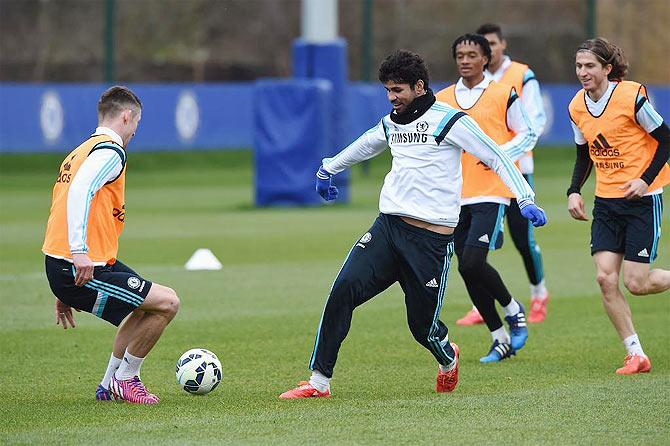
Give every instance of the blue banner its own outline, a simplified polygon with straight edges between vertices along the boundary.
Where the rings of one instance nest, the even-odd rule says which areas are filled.
[[[143,103],[142,119],[136,135],[131,144],[133,150],[179,150],[221,148],[248,148],[252,145],[253,83],[227,83],[223,84],[154,84],[128,85],[138,95]],[[77,146],[93,132],[97,125],[97,101],[108,86],[101,84],[61,84],[25,85],[0,83],[0,152],[66,152]]]
[[[251,148],[254,141],[253,100],[254,82],[239,83],[186,84],[138,84],[130,86],[140,97],[144,105],[142,121],[132,145],[132,150],[177,150]],[[68,152],[93,132],[97,124],[96,103],[107,85],[99,84],[33,84],[1,83],[0,88],[0,152]],[[377,83],[352,82],[344,91],[346,120],[341,144],[346,145],[375,124],[391,110],[384,88]],[[566,107],[580,87],[576,84],[542,84],[548,120],[545,132],[539,141],[544,144],[573,145],[573,138]],[[650,100],[656,109],[666,121],[670,118],[670,86],[649,86]],[[447,84],[430,84],[436,91]]]

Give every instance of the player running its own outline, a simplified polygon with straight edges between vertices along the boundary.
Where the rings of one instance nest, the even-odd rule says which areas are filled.
[[[483,35],[489,42],[491,49],[491,59],[486,72],[495,81],[514,87],[520,98],[534,132],[539,137],[544,129],[546,118],[539,83],[533,71],[526,65],[512,60],[505,53],[507,42],[502,33],[501,27],[496,24],[484,24],[477,29],[477,34]],[[543,260],[540,248],[535,239],[533,226],[521,215],[515,198],[511,198],[506,214],[510,234],[517,250],[521,254],[530,284],[531,304],[528,322],[539,323],[546,319],[549,296],[545,283]],[[533,153],[531,149],[518,159],[520,169],[528,183],[534,188],[534,168]],[[472,310],[455,322],[460,325],[472,325],[485,322],[474,305]]]
[[[579,191],[595,165],[596,185],[591,234],[591,252],[596,266],[598,283],[602,293],[605,310],[628,351],[623,367],[616,370],[616,374],[629,375],[651,371],[652,365],[642,346],[633,324],[631,308],[618,286],[622,269],[624,285],[634,296],[659,293],[670,289],[670,270],[650,269],[650,264],[657,256],[661,231],[663,186],[670,184],[670,168],[667,164],[670,152],[670,129],[648,100],[646,88],[639,83],[623,80],[629,67],[620,48],[602,38],[588,39],[578,47],[575,58],[576,74],[583,87],[575,96],[568,107],[577,146],[577,155],[571,184],[568,190],[568,210],[574,219],[588,221],[584,201]]]
[[[463,182],[461,208],[458,226],[455,231],[455,249],[459,262],[459,271],[462,276],[471,299],[486,323],[493,340],[489,353],[480,359],[481,363],[498,362],[511,356],[525,346],[528,336],[524,307],[512,297],[495,268],[487,262],[488,251],[501,248],[503,241],[503,219],[511,200],[515,195],[488,166],[470,154],[466,153],[462,156]],[[457,38],[452,45],[452,53],[461,76],[457,83],[439,92],[436,98],[455,108],[467,112],[513,161],[534,147],[537,137],[531,127],[520,100],[513,87],[494,81],[484,72],[491,58],[489,43],[484,36],[477,34],[466,34]],[[511,331],[507,332],[495,307],[496,299],[503,308]]]
[[[449,340],[448,328],[439,318],[447,287],[447,279],[453,248],[453,233],[458,221],[461,191],[461,155],[464,148],[480,158],[495,171],[514,192],[519,201],[524,215],[539,226],[546,222],[546,215],[533,202],[533,192],[513,163],[473,120],[464,113],[437,101],[429,87],[428,72],[421,57],[410,52],[399,50],[387,57],[380,66],[379,79],[386,89],[393,111],[336,156],[324,159],[317,173],[316,190],[326,201],[337,198],[338,191],[331,181],[334,175],[357,163],[374,157],[390,147],[393,158],[391,171],[387,174],[380,195],[380,214],[370,229],[354,243],[330,291],[316,335],[315,345],[309,365],[312,372],[310,380],[301,382],[299,386],[280,395],[284,399],[331,396],[330,383],[340,347],[349,331],[354,309],[399,281],[404,292],[408,324],[415,339],[432,353],[439,364],[436,387],[437,392],[451,392],[457,387],[459,368],[459,348]]]
[[[125,221],[125,201],[126,147],[136,132],[142,113],[141,100],[127,87],[115,86],[104,92],[98,103],[99,125],[92,136],[71,152],[61,164],[60,171],[53,190],[52,204],[42,251],[45,255],[46,273],[51,289],[56,297],[55,306],[56,323],[65,328],[76,326],[72,309],[87,311],[119,327],[106,372],[96,392],[96,399],[104,401],[119,399],[138,404],[158,404],[159,398],[148,391],[140,379],[140,368],[145,358],[179,309],[180,301],[172,289],[146,280],[117,259],[118,243]]]

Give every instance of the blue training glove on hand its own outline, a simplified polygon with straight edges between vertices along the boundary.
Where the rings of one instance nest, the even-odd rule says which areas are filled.
[[[321,165],[316,174],[316,190],[319,194],[324,200],[329,201],[333,200],[337,198],[339,192],[336,186],[332,185],[332,174],[328,173]]]
[[[534,227],[539,227],[544,225],[547,223],[548,219],[543,209],[531,202],[521,207],[520,205],[520,211],[522,216],[531,221]]]

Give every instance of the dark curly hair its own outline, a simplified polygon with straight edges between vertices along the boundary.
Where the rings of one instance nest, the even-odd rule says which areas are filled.
[[[383,83],[390,81],[400,84],[409,84],[411,88],[414,88],[419,80],[423,80],[424,86],[427,90],[429,83],[429,77],[428,70],[421,56],[406,50],[396,50],[388,56],[386,58],[379,67],[379,80]]]
[[[612,66],[612,70],[608,75],[608,80],[623,80],[627,73],[629,65],[621,49],[604,38],[598,37],[599,38],[589,39],[584,42],[578,47],[577,52],[586,51],[594,54],[600,63],[604,66],[608,64]]]
[[[481,47],[484,55],[488,60],[483,69],[487,69],[491,60],[492,54],[489,42],[483,35],[477,34],[472,34],[468,33],[461,36],[457,38],[454,42],[452,46],[452,57],[456,60],[456,49],[459,44],[464,43],[472,43]]]

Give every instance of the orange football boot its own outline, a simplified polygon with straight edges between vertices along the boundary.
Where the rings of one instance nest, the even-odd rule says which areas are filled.
[[[538,298],[531,298],[531,310],[528,318],[528,322],[533,323],[538,323],[542,322],[546,319],[547,313],[547,305],[550,298],[548,292],[546,298],[542,299]]]
[[[651,371],[652,365],[650,359],[646,356],[634,355],[627,355],[624,362],[624,366],[616,370],[616,374],[625,375],[630,375],[640,373],[647,373]]]
[[[483,318],[477,309],[473,307],[473,308],[460,319],[459,318],[456,322],[457,325],[466,326],[470,326],[484,323]]]
[[[456,356],[456,364],[454,368],[448,372],[444,372],[438,368],[437,382],[436,387],[436,391],[440,393],[450,392],[454,391],[458,383],[459,375],[459,368],[460,364],[459,359],[459,348],[457,344],[451,342],[451,345],[455,352]]]
[[[320,391],[314,387],[307,381],[300,381],[298,387],[285,392],[280,395],[279,398],[284,399],[316,398],[319,397],[330,397],[331,395],[330,388],[324,392]]]

